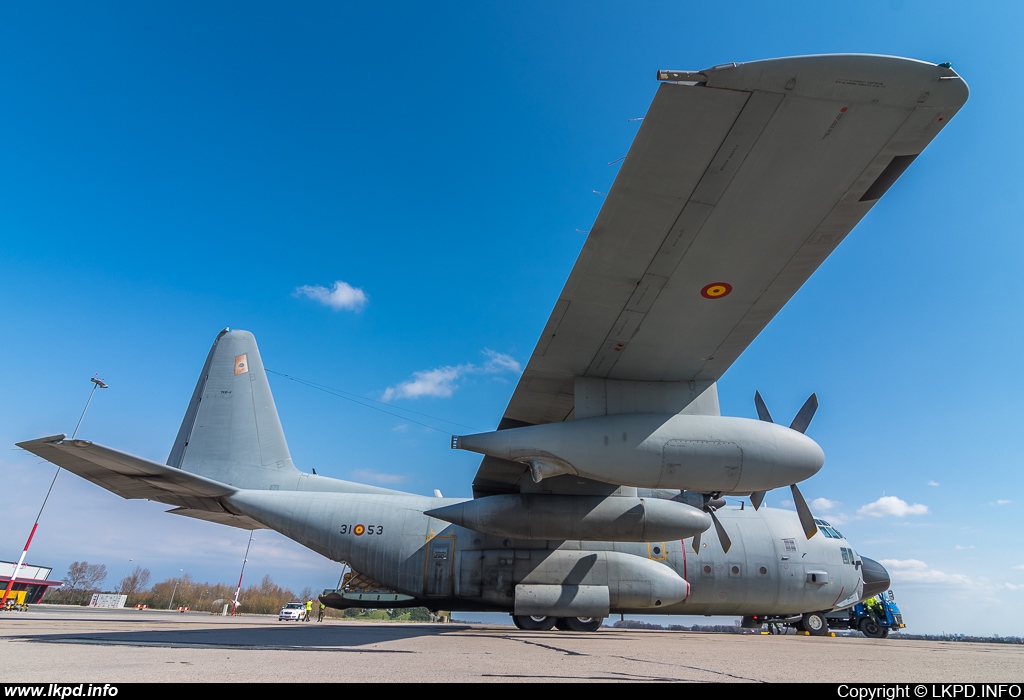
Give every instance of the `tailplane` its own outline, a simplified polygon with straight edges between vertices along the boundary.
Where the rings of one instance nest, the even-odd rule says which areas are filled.
[[[255,339],[250,332],[226,329],[217,336],[207,358],[167,462],[169,466],[241,488],[292,490],[300,474],[293,464]]]

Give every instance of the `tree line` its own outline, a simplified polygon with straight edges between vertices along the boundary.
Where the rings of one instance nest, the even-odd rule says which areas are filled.
[[[126,607],[145,606],[162,609],[184,607],[194,610],[218,612],[233,601],[236,587],[221,583],[197,582],[188,574],[163,580],[150,586],[151,574],[149,569],[137,566],[111,590],[104,590],[103,585],[107,578],[106,566],[83,561],[71,563],[60,588],[49,589],[42,602],[57,604],[87,605],[94,593],[109,593],[126,595]],[[243,588],[239,596],[240,605],[238,612],[252,614],[276,614],[288,601],[316,599],[317,594],[308,586],[298,593],[278,585],[267,574],[260,582]]]
[[[233,603],[236,587],[220,583],[214,584],[194,581],[189,574],[166,579],[150,586],[151,574],[149,569],[137,566],[121,580],[113,590],[104,590],[102,586],[108,576],[105,565],[80,561],[70,565],[60,588],[49,589],[41,602],[54,604],[87,605],[94,593],[110,593],[126,595],[125,607],[147,606],[154,609],[163,609],[185,607],[193,611],[222,612],[224,605]],[[267,574],[259,583],[243,588],[239,596],[238,614],[263,614],[276,615],[287,602],[314,600],[314,615],[318,608],[317,598],[319,594],[310,587],[303,588],[297,595],[290,589],[279,587]],[[435,619],[426,608],[389,610],[325,609],[325,618],[351,618],[396,621],[429,622]]]

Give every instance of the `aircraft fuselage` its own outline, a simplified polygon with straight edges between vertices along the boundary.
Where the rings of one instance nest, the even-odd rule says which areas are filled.
[[[463,499],[440,499],[421,496],[240,490],[230,498],[230,504],[247,516],[332,559],[349,563],[355,571],[435,609],[491,610],[530,615],[531,604],[551,615],[552,605],[563,605],[558,615],[603,617],[609,614],[796,615],[809,611],[827,611],[857,602],[864,588],[859,566],[845,540],[819,536],[806,540],[794,512],[770,509],[721,509],[718,514],[733,540],[729,553],[724,553],[713,528],[704,533],[698,554],[691,550],[691,540],[639,542],[552,541],[505,538],[468,529],[427,516],[424,511],[459,503]]]

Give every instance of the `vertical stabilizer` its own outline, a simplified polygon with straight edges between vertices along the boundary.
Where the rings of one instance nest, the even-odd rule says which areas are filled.
[[[291,490],[300,475],[292,461],[254,336],[250,332],[224,329],[216,338],[205,363],[167,462],[169,466],[242,488]]]

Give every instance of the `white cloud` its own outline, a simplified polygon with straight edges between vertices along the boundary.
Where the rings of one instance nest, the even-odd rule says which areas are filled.
[[[482,369],[483,373],[490,373],[513,372],[517,373],[521,371],[521,366],[514,358],[507,354],[499,353],[486,348],[482,352],[488,357]]]
[[[334,282],[333,289],[318,285],[304,285],[295,289],[294,296],[305,296],[329,307],[336,311],[341,310],[360,311],[368,304],[368,297],[362,289],[353,287],[345,282],[339,280]]]
[[[1012,567],[1010,568],[1017,570],[1024,570],[1024,564],[1020,564]]]
[[[816,498],[809,502],[809,505],[813,512],[823,512],[832,510],[839,506],[839,502],[824,498]]]
[[[1012,501],[1007,499],[997,499],[996,503],[998,504],[996,505],[1006,505],[1012,503]]]
[[[970,545],[964,546],[960,545],[956,545],[954,546],[956,550],[964,550],[975,549],[974,545]]]
[[[464,366],[453,367],[449,366],[430,370],[414,372],[413,379],[386,389],[382,397],[385,402],[397,398],[418,398],[429,396],[446,398],[451,396],[456,387],[455,382],[465,371]]]
[[[887,516],[904,517],[908,515],[922,515],[928,513],[928,506],[921,504],[909,504],[896,496],[883,496],[876,501],[861,507],[857,512],[861,516],[883,517]]]
[[[365,481],[380,484],[398,484],[406,481],[407,477],[403,475],[385,473],[367,469],[357,469],[352,472],[353,478],[358,481]]]
[[[484,374],[491,375],[507,373],[517,373],[521,371],[521,365],[511,356],[484,348],[485,362],[481,365],[467,363],[414,372],[412,379],[386,389],[382,395],[382,400],[387,401],[403,398],[439,397],[444,398],[450,397],[458,387],[457,381],[468,374]]]
[[[967,576],[960,574],[949,574],[930,567],[923,561],[912,559],[905,560],[886,559],[879,561],[890,574],[893,580],[897,582],[935,584],[947,584],[972,588],[979,582]]]
[[[936,487],[940,486],[939,482],[937,482],[933,480],[927,482],[927,485],[934,487]]]

